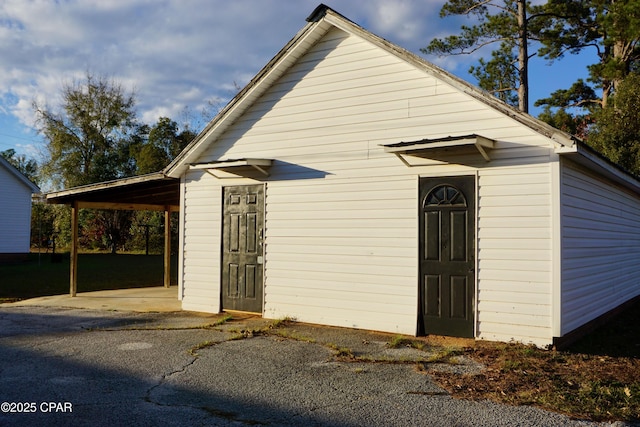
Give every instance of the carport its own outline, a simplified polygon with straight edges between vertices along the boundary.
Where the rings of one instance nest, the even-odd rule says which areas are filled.
[[[170,285],[171,223],[171,212],[179,212],[180,180],[166,177],[162,172],[82,186],[61,191],[48,193],[46,199],[48,204],[65,204],[71,206],[71,221],[70,288],[70,296],[75,298],[77,290],[78,246],[78,213],[81,208],[96,209],[164,211],[165,228],[164,239],[164,285],[167,289]]]

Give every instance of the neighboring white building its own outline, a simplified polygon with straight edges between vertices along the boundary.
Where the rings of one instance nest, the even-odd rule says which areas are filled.
[[[329,8],[320,5],[308,19],[308,23],[222,111],[165,171],[166,176],[181,179],[179,262],[179,291],[184,309],[207,312],[234,310],[256,312],[273,319],[288,316],[305,322],[408,334],[441,334],[548,345],[640,294],[640,183],[567,134],[518,111],[422,59],[374,35]]]
[[[0,261],[18,259],[23,257],[30,252],[31,206],[32,193],[40,193],[40,189],[1,156],[0,159],[0,202],[3,214],[0,223]]]

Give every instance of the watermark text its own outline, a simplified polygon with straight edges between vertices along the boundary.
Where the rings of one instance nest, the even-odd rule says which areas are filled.
[[[0,405],[0,411],[4,413],[73,413],[73,404],[70,402],[56,402],[50,401],[48,402],[2,402]]]

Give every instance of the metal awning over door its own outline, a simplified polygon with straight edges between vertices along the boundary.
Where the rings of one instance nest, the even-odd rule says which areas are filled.
[[[217,174],[215,172],[230,174],[227,177],[238,177],[236,176],[250,177],[253,173],[257,172],[260,177],[268,177],[270,169],[273,163],[273,159],[253,158],[244,158],[242,159],[232,159],[203,163],[194,163],[189,166],[190,169],[200,170],[204,170],[211,174],[218,179],[226,177],[223,175]]]
[[[410,142],[402,142],[383,145],[385,152],[391,153],[395,155],[404,163],[408,166],[413,166],[405,158],[405,156],[410,156],[440,160],[450,160],[455,156],[459,156],[463,154],[474,154],[488,162],[491,160],[490,153],[495,147],[496,141],[476,134],[469,135],[455,136],[433,139],[426,139]]]

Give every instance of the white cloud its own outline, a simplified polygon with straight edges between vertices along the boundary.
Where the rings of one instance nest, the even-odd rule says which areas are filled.
[[[373,25],[383,33],[394,34],[399,40],[414,40],[420,33],[422,25],[421,18],[424,14],[421,7],[417,7],[417,2],[408,0],[392,2],[381,0],[373,1],[374,7],[373,18],[374,20]]]
[[[63,84],[81,76],[87,71],[112,77],[126,86],[135,88],[141,117],[146,118],[159,114],[176,114],[185,107],[206,103],[207,98],[230,97],[229,88],[246,82],[295,32],[303,23],[304,13],[313,9],[300,6],[283,10],[282,3],[271,1],[240,1],[168,0],[160,2],[147,0],[109,1],[64,0],[57,2],[45,0],[8,0],[0,5],[0,54],[3,58],[0,68],[0,97],[4,102],[0,109],[9,110],[26,125],[32,125],[31,100],[36,99],[54,104]],[[272,32],[265,24],[275,22]]]
[[[84,76],[86,71],[114,78],[128,90],[135,90],[139,117],[146,122],[154,122],[161,115],[177,120],[184,110],[199,111],[210,101],[228,100],[260,70],[306,23],[305,19],[318,4],[320,0],[300,0],[284,2],[279,0],[3,0],[0,5],[0,112],[11,112],[23,125],[33,125],[32,100],[56,105],[62,85]],[[328,0],[327,4],[350,19],[375,33],[416,53],[436,35],[456,30],[460,24],[440,19],[437,14],[445,0]],[[466,58],[430,59],[451,70],[466,62]]]

